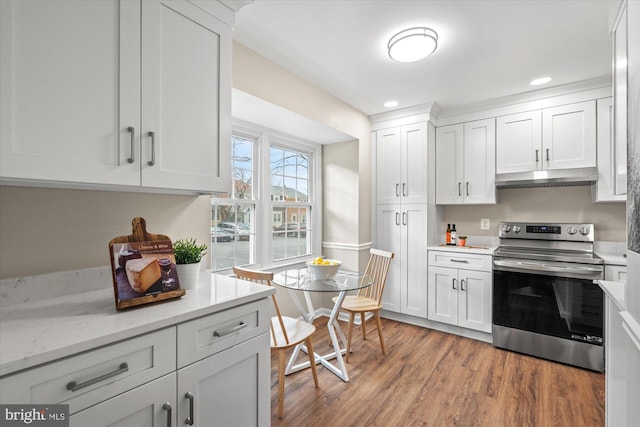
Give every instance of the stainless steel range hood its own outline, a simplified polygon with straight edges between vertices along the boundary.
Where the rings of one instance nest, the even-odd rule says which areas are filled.
[[[496,187],[501,188],[545,187],[564,186],[572,186],[591,185],[597,182],[598,177],[597,168],[593,167],[591,168],[582,168],[554,170],[496,174]]]

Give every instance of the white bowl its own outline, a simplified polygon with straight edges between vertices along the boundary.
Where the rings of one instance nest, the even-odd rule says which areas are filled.
[[[326,261],[330,261],[331,265],[312,264],[312,261],[307,261],[306,263],[308,271],[312,278],[316,280],[320,280],[332,278],[336,275],[342,263],[338,260],[326,259]]]

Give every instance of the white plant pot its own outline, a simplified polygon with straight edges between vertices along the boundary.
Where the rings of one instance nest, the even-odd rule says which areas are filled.
[[[176,269],[178,276],[180,288],[188,290],[195,289],[197,286],[199,276],[200,268],[200,262],[196,263],[190,264],[177,264]]]

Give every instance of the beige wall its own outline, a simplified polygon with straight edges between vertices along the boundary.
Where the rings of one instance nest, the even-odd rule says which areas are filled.
[[[193,237],[199,242],[208,244],[210,240],[210,204],[208,196],[178,196],[102,191],[7,187],[0,186],[0,278],[7,278],[95,267],[108,266],[110,262],[108,243],[114,237],[131,234],[131,220],[137,216],[145,218],[148,232],[167,235],[174,240]],[[209,260],[206,256],[204,269],[209,267]]]
[[[325,183],[330,187],[324,189],[324,214],[331,216],[332,222],[324,220],[323,241],[344,244],[356,248],[371,241],[371,160],[370,123],[368,117],[337,98],[321,90],[242,45],[234,42],[233,57],[233,87],[240,90],[340,131],[354,137],[354,142],[339,144],[335,147],[326,145],[324,152],[331,160],[324,162],[323,174]],[[355,254],[359,263],[362,267],[369,257],[365,250]],[[337,250],[327,248],[322,251],[327,256],[336,257]],[[348,210],[336,211],[334,207],[346,202]],[[346,201],[345,194],[353,198]],[[352,223],[353,227],[343,226]],[[334,155],[343,151],[347,153]]]
[[[591,200],[591,187],[587,186],[570,187],[504,189],[498,190],[498,205],[445,206],[443,212],[443,222],[440,226],[443,234],[448,223],[455,223],[458,235],[463,234],[474,236],[498,236],[498,222],[506,221],[569,222],[592,223],[596,224],[596,239],[602,241],[618,241],[622,242],[626,241],[625,208],[625,203],[612,203],[594,204]],[[489,218],[491,222],[491,230],[480,230],[480,218]],[[468,244],[474,244],[471,239]]]

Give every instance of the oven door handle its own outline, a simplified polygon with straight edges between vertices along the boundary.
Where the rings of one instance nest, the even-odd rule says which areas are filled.
[[[562,266],[554,266],[546,264],[523,262],[515,262],[499,260],[494,260],[494,265],[500,267],[516,268],[520,270],[540,271],[541,272],[567,272],[581,274],[587,274],[602,273],[602,268],[595,268],[584,266],[577,268]]]

